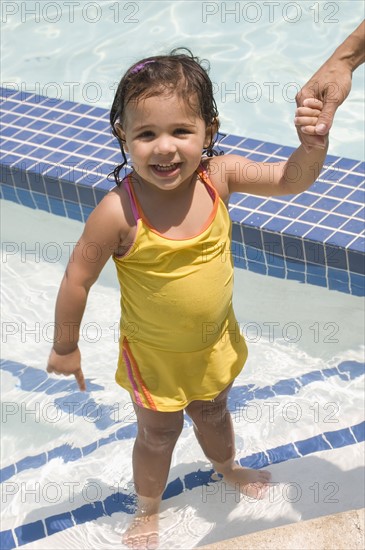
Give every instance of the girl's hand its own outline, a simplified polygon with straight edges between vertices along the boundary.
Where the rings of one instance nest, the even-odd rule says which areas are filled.
[[[309,98],[303,101],[303,106],[296,109],[294,122],[299,136],[301,131],[304,134],[312,136],[316,136],[316,125],[318,121],[318,118],[323,108],[323,104],[320,100],[313,98]],[[322,136],[315,145],[312,141],[312,147],[323,149],[326,147],[328,138],[328,133],[326,136]]]
[[[59,354],[52,348],[48,361],[47,370],[48,373],[54,373],[58,375],[61,374],[67,376],[73,374],[75,377],[79,387],[81,391],[86,391],[86,386],[84,376],[81,367],[81,355],[78,346],[75,350],[70,353],[63,355]]]

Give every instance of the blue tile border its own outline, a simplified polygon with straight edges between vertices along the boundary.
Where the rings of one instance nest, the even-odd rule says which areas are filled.
[[[105,406],[98,409],[98,414],[100,418],[99,429],[106,429],[114,425],[114,431],[82,447],[74,447],[67,443],[62,444],[57,447],[46,450],[37,455],[27,456],[0,469],[0,482],[4,483],[23,471],[38,469],[55,459],[60,459],[65,463],[78,461],[83,457],[92,453],[101,447],[115,442],[136,437],[136,423],[131,419],[129,423],[120,427],[115,417],[113,408]],[[294,395],[302,388],[315,382],[337,377],[342,380],[349,381],[363,377],[365,372],[365,363],[351,360],[340,362],[336,367],[310,371],[298,377],[281,380],[272,385],[252,388],[248,386],[236,386],[232,389],[228,399],[228,408],[232,415],[239,414],[239,418],[249,402],[253,400],[261,400],[286,395]],[[23,391],[44,393],[52,395],[60,391],[67,392],[64,400],[66,404],[62,409],[62,400],[56,402],[59,407],[67,413],[79,416],[83,416],[83,407],[94,408],[95,401],[83,395],[75,393],[76,381],[53,381],[45,372],[34,367],[30,367],[22,363],[0,359],[0,371],[9,372],[19,380],[19,386]],[[71,400],[69,393],[73,393],[73,400]],[[102,389],[101,385],[92,389]],[[70,402],[73,406],[70,410]]]
[[[364,209],[364,162],[328,155],[322,173],[310,189],[300,195],[268,198],[242,194],[232,194],[229,212],[233,222],[233,250],[235,265],[255,272],[317,285],[356,295],[364,295],[365,256]],[[4,88],[0,88],[0,94],[3,98],[2,133],[3,146],[0,158],[0,184],[1,198],[84,222],[91,211],[115,184],[106,178],[120,160],[119,146],[109,130],[108,110]],[[294,148],[233,135],[221,133],[218,142],[220,151],[244,155],[252,159],[274,162],[286,159]],[[313,273],[314,265],[324,268],[323,272]],[[254,259],[250,247],[259,250],[259,255]]]
[[[105,498],[105,500],[88,503],[70,511],[47,517],[43,520],[40,520],[0,532],[0,546],[2,550],[10,550],[84,523],[96,520],[103,517],[111,516],[115,513],[121,513],[134,514],[136,507],[136,498],[134,494],[126,494],[119,491]],[[253,454],[239,460],[241,466],[257,469],[299,458],[319,452],[336,449],[360,443],[365,440],[365,421],[359,424],[313,436],[306,439],[285,444]],[[185,475],[183,479],[178,478],[169,482],[161,499],[165,500],[178,495],[187,490],[191,490],[219,482],[212,479],[213,469],[205,471],[198,470]]]
[[[47,508],[47,517],[0,531],[0,549],[10,550],[84,523],[111,516],[115,513],[134,514],[136,505],[136,498],[134,492],[120,492],[118,487],[108,487],[113,492],[102,500],[89,501],[76,508],[61,510],[59,504],[53,509]],[[347,382],[363,379],[365,370],[365,364],[354,360],[346,360],[336,365],[318,370],[312,370],[294,378],[278,380],[274,384],[259,387],[253,384],[232,387],[228,400],[228,407],[233,417],[237,414],[239,419],[251,401],[266,400],[273,397],[297,395],[305,386],[320,382],[326,383],[331,377]],[[239,463],[244,467],[261,468],[321,452],[358,444],[365,441],[365,421],[347,426],[315,434],[305,439],[289,441],[276,447],[255,453],[240,459]],[[102,446],[111,444],[118,441],[136,438],[136,422],[131,419],[129,425],[124,418],[122,427],[114,417],[112,421],[113,432],[82,447],[74,448],[68,442],[34,456],[25,457],[14,464],[7,466],[1,470],[1,483],[5,482],[22,471],[38,469],[53,459],[61,459],[64,463],[78,461],[89,455]],[[54,380],[43,370],[10,360],[0,359],[0,370],[10,373],[18,379],[18,385],[23,391],[44,393],[52,395],[63,392],[68,414],[78,414],[77,405],[86,405],[93,402],[91,397],[83,396],[75,391],[76,381]],[[177,496],[188,490],[192,490],[215,483],[211,478],[213,469],[192,471],[169,482],[163,494],[164,500]],[[102,409],[105,416],[115,411],[113,405]],[[104,390],[102,386],[94,384],[93,390]],[[187,417],[185,426],[192,426],[191,420]],[[74,400],[70,409],[70,396],[71,392]],[[70,507],[72,500],[62,505]],[[101,429],[110,427],[103,425]]]

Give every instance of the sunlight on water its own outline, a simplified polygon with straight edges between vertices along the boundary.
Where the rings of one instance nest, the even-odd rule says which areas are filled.
[[[265,501],[251,501],[219,481],[211,482],[210,467],[195,438],[191,422],[186,416],[183,431],[174,452],[168,481],[172,494],[161,503],[161,548],[193,548],[240,535],[364,506],[363,493],[356,488],[364,486],[363,443],[341,448],[343,434],[363,420],[364,309],[361,298],[292,281],[276,279],[237,269],[235,275],[234,307],[249,349],[249,357],[228,398],[234,427],[238,460],[252,460],[253,467],[270,456],[273,484]],[[122,547],[121,536],[131,519],[134,507],[131,458],[136,429],[136,420],[129,396],[113,380],[118,357],[119,293],[113,262],[109,262],[90,294],[82,326],[80,345],[88,391],[82,395],[71,378],[47,376],[45,368],[53,336],[54,306],[59,285],[71,251],[82,230],[83,224],[2,201],[2,354],[1,371],[2,399],[2,467],[14,468],[15,473],[2,483],[2,530],[52,519],[57,533],[28,543],[25,529],[23,549],[36,550],[88,548],[104,550]],[[25,91],[109,108],[119,79],[128,66],[140,58],[187,45],[198,57],[208,59],[223,131],[287,145],[298,144],[293,123],[295,93],[363,18],[363,2],[194,2],[190,1],[118,2],[3,2],[2,7],[2,85]],[[363,159],[363,67],[355,72],[350,96],[337,112],[329,153]],[[305,453],[299,444],[333,432],[341,443],[334,449]],[[92,504],[97,518],[65,529],[59,518]],[[111,516],[102,513],[113,494],[121,508]],[[296,448],[304,452],[298,461],[282,454]]]
[[[170,51],[174,47],[187,46],[197,55],[211,62],[211,74],[222,125],[222,131],[287,145],[297,145],[297,138],[293,123],[295,93],[359,23],[363,17],[363,3],[340,0],[333,2],[265,2],[199,2],[181,1],[172,3],[165,1],[120,3],[109,0],[101,2],[75,3],[71,10],[70,2],[47,3],[47,9],[38,2],[19,2],[19,9],[4,9],[2,83],[22,90],[109,108],[118,82],[123,72],[139,58]],[[358,159],[363,159],[364,143],[363,139],[364,117],[362,108],[364,71],[363,66],[354,73],[351,95],[337,113],[331,136],[330,153]],[[28,46],[20,54],[18,46],[20,37]]]

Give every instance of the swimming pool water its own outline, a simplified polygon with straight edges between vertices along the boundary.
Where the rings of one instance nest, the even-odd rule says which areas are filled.
[[[157,53],[166,53],[175,47],[187,46],[197,55],[210,61],[216,99],[220,113],[222,131],[292,146],[298,143],[293,123],[295,94],[314,72],[360,22],[364,16],[363,3],[340,0],[333,2],[207,2],[191,1],[117,2],[110,0],[95,2],[34,2],[2,2],[2,85],[53,97],[109,108],[120,76],[137,59]],[[354,74],[351,94],[338,111],[331,135],[330,153],[358,159],[364,159],[364,135],[363,92],[364,68],[360,67]],[[26,50],[19,51],[20,40],[27,44]]]
[[[243,465],[270,468],[275,482],[266,501],[250,502],[210,478],[212,472],[196,441],[188,418],[176,448],[162,510],[162,548],[192,548],[238,535],[363,506],[363,459],[364,319],[363,302],[356,296],[236,269],[234,302],[237,316],[249,347],[249,360],[231,392],[229,403],[236,432],[237,457]],[[71,250],[82,229],[82,224],[2,201],[2,359],[0,365],[2,389],[2,505],[1,548],[111,548],[120,547],[120,535],[130,520],[134,507],[131,454],[136,428],[129,397],[113,382],[118,350],[119,298],[113,264],[108,265],[91,294],[83,325],[81,347],[89,392],[80,394],[73,380],[47,376],[45,366],[52,338],[55,297]],[[298,143],[292,123],[295,92],[363,18],[362,2],[116,2],[107,0],[102,2],[2,2],[1,9],[3,28],[3,85],[109,108],[118,77],[128,65],[143,56],[167,51],[176,46],[187,45],[198,55],[210,60],[223,131],[293,146]],[[338,112],[331,138],[331,153],[358,159],[363,158],[362,80],[363,67],[354,74],[352,94]],[[27,48],[20,53],[18,44],[26,42]]]
[[[363,303],[359,297],[236,269],[234,298],[236,313],[249,344],[249,361],[233,386],[229,402],[236,433],[237,457],[244,465],[269,467],[275,482],[267,499],[261,502],[248,501],[222,484],[210,482],[211,470],[196,442],[190,420],[186,419],[184,429],[175,451],[162,511],[162,548],[190,548],[249,532],[363,506],[363,493],[352,489],[363,485],[363,413],[364,350],[360,339],[363,332]],[[82,224],[2,201],[3,240],[2,353],[2,460],[3,542],[13,535],[17,544],[29,548],[111,548],[120,544],[120,534],[128,525],[134,505],[130,457],[136,428],[129,397],[114,381],[118,347],[119,293],[111,264],[91,291],[82,329],[81,347],[88,392],[81,395],[72,379],[47,376],[45,366],[51,343],[54,303],[71,247],[80,234]],[[32,227],[32,239],[25,234]]]

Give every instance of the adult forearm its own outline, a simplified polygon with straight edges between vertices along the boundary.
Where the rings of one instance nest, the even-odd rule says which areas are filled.
[[[61,284],[56,303],[54,342],[53,346],[56,352],[62,355],[70,353],[76,349],[79,338],[80,326],[87,301],[88,291],[84,286],[79,286],[71,283],[66,274]]]
[[[335,51],[326,63],[330,65],[343,64],[352,72],[361,64],[365,61],[365,52],[364,48],[365,40],[365,22],[363,21],[355,30]]]

